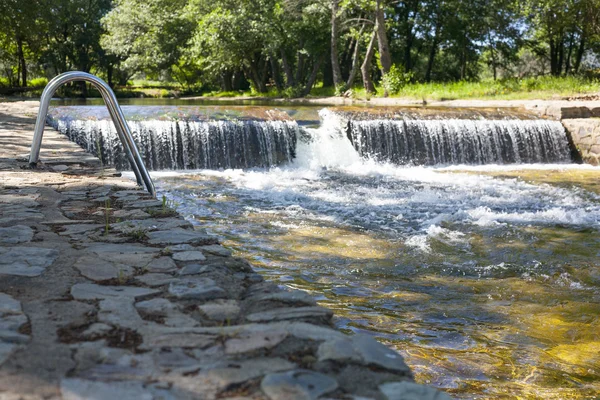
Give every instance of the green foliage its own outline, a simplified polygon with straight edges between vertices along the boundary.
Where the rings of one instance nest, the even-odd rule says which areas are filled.
[[[402,89],[404,87],[412,81],[414,76],[413,72],[405,72],[404,67],[394,64],[390,69],[390,71],[382,77],[381,84],[386,91],[390,94],[395,94],[399,93]]]
[[[36,78],[29,81],[29,86],[39,88],[44,88],[48,83],[48,79],[44,77],[42,78]]]
[[[333,8],[330,0],[118,0],[0,0],[0,86],[17,87],[27,85],[41,88],[48,77],[70,70],[81,70],[99,74],[116,87],[118,96],[175,97],[199,92],[289,98],[305,95],[344,95],[347,91],[347,80],[351,70],[363,63],[374,26],[380,29],[376,37],[388,38],[389,51],[374,41],[375,56],[365,66],[368,79],[381,84],[379,91],[397,95],[444,93],[441,97],[473,92],[485,96],[505,96],[514,93],[534,93],[558,82],[541,83],[535,76],[548,74],[565,77],[579,75],[598,66],[585,64],[600,53],[600,0],[488,0],[401,1],[341,0]],[[335,89],[332,75],[332,33],[340,66]],[[453,88],[429,90],[411,82],[452,82]],[[98,94],[84,85],[75,85],[62,92],[69,95]],[[123,88],[133,78],[147,82]],[[362,78],[359,72],[348,85],[352,86]],[[382,59],[392,69],[383,74]],[[352,88],[353,96],[364,96],[360,90]],[[565,94],[569,89],[558,85],[555,89]],[[314,87],[315,81],[323,81],[325,87]],[[336,21],[337,28],[332,32],[332,21]],[[586,84],[575,82],[576,88]],[[378,19],[385,23],[373,24]]]

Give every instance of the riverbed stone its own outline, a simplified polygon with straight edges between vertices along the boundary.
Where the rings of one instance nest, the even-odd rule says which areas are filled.
[[[201,246],[199,249],[207,253],[223,257],[228,257],[232,255],[232,251],[220,245],[207,245],[205,246]]]
[[[285,303],[298,304],[309,306],[315,306],[316,302],[314,298],[304,291],[296,290],[290,291],[280,291],[269,293],[260,293],[253,296],[249,299],[254,302],[273,301]]]
[[[135,209],[131,210],[117,210],[112,213],[113,218],[130,219],[143,219],[150,218],[150,214],[138,209]]]
[[[215,281],[209,278],[201,278],[196,280],[182,279],[176,282],[172,282],[169,287],[169,294],[183,300],[209,300],[226,297],[226,292],[221,288],[216,285]]]
[[[28,318],[22,311],[21,303],[8,294],[0,293],[0,365],[1,365],[22,345],[29,341],[29,336],[19,332],[21,328],[28,322]]]
[[[261,312],[253,313],[246,316],[246,320],[253,322],[269,322],[299,319],[317,319],[325,321],[329,321],[333,314],[331,310],[321,307],[284,307]]]
[[[206,258],[202,252],[198,251],[184,251],[180,252],[176,252],[172,257],[174,260],[179,261],[185,262],[188,261],[202,261],[206,260]]]
[[[225,344],[225,354],[239,354],[246,353],[258,350],[273,348],[283,341],[289,334],[283,330],[274,330],[267,332],[258,332],[241,335],[237,337],[229,339]]]
[[[336,380],[326,375],[312,371],[303,369],[298,369],[292,371],[270,374],[265,376],[261,382],[261,390],[272,400],[314,400],[321,396],[331,392],[337,389],[338,385]]]
[[[214,269],[213,267],[209,265],[195,264],[189,264],[184,267],[180,270],[179,275],[183,276],[188,275],[193,275],[202,274],[208,272],[209,272]]]
[[[336,361],[342,363],[353,362],[357,362],[367,366],[371,365],[411,376],[409,367],[405,363],[401,355],[367,335],[356,335],[350,338],[346,337],[322,343],[319,347],[317,354],[319,361]]]
[[[142,382],[128,381],[117,381],[109,382],[95,381],[73,378],[66,378],[61,380],[60,389],[63,400],[81,400],[85,399],[102,400],[132,399],[141,400],[155,400],[156,398],[152,392],[145,389]]]
[[[0,274],[27,276],[31,277],[41,275],[47,267],[53,264],[59,254],[58,250],[45,248],[31,247],[0,247]]]
[[[209,319],[217,321],[230,321],[234,320],[238,317],[240,312],[240,308],[239,304],[236,300],[230,299],[220,299],[213,302],[203,304],[198,306],[199,310],[205,314]]]
[[[177,229],[172,229],[172,230],[149,232],[148,234],[148,243],[156,245],[190,244],[202,245],[203,244],[213,244],[217,242],[216,238],[207,234],[191,230]]]
[[[58,234],[60,235],[65,236],[70,236],[81,235],[86,233],[91,232],[105,228],[105,225],[97,224],[72,224],[63,227],[63,231]]]
[[[146,265],[144,267],[147,271],[152,272],[163,273],[176,271],[178,269],[177,266],[171,257],[160,257],[158,258],[154,258]]]
[[[392,382],[383,384],[378,387],[386,400],[453,400],[450,396],[433,388],[411,382],[404,381],[400,382]]]
[[[166,285],[177,281],[177,278],[174,278],[172,275],[159,273],[147,273],[147,274],[136,276],[135,280],[147,286],[152,287],[157,287]]]
[[[115,263],[90,255],[86,255],[79,258],[74,265],[83,276],[94,281],[102,281],[112,279],[124,279],[133,275],[135,271],[132,267],[119,263]]]
[[[0,228],[0,244],[14,244],[26,242],[30,242],[32,240],[34,232],[30,227],[22,225],[11,226],[13,227]]]
[[[160,290],[130,286],[104,286],[93,284],[81,283],[74,285],[71,289],[71,294],[75,300],[101,300],[111,298],[131,298],[139,301],[160,293]]]

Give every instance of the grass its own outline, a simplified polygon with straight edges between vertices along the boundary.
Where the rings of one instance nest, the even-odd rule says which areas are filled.
[[[507,100],[528,99],[547,99],[600,94],[600,80],[574,76],[560,77],[543,76],[531,78],[498,80],[496,81],[490,80],[475,82],[464,81],[441,83],[437,82],[427,83],[412,83],[405,86],[397,93],[392,95],[393,98],[404,98],[428,100],[481,99],[503,99]],[[354,97],[361,99],[369,98],[362,87],[354,87]],[[377,94],[372,97],[383,97],[383,89],[379,85]],[[317,94],[319,90],[310,92]]]

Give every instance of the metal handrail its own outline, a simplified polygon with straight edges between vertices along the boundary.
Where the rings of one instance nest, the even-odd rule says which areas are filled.
[[[45,121],[48,111],[50,100],[58,88],[63,84],[74,81],[85,81],[90,83],[96,87],[100,92],[114,124],[118,135],[122,143],[132,169],[136,177],[137,183],[141,186],[145,186],[147,190],[152,196],[156,196],[155,188],[152,180],[141,157],[125,118],[114,93],[106,82],[94,75],[88,73],[77,71],[72,71],[61,74],[52,79],[45,88],[41,96],[40,105],[35,127],[29,160],[29,164],[34,168],[37,164],[45,125]]]

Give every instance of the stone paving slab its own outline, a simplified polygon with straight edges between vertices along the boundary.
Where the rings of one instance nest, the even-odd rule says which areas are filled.
[[[113,170],[102,168],[98,161],[52,130],[45,132],[39,168],[31,171],[22,159],[30,144],[37,102],[0,103],[0,141],[11,144],[0,149],[0,399],[54,400],[201,399],[448,399],[448,395],[414,383],[411,371],[399,354],[367,336],[348,337],[333,328],[331,311],[320,306],[305,292],[283,290],[261,278],[246,260],[235,257],[211,235],[193,226],[173,212],[165,213],[164,206]]]

